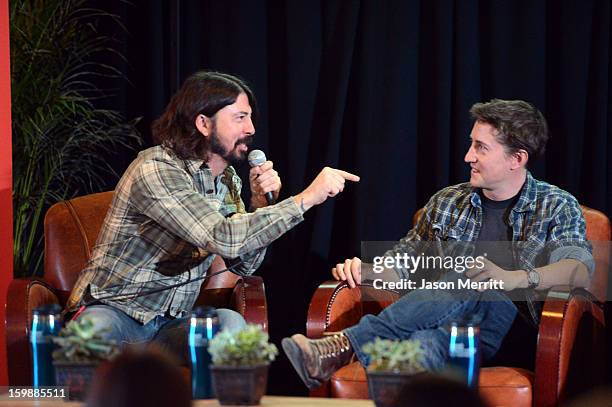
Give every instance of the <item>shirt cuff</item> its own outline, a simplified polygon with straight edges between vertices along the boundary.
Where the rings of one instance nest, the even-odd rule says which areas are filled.
[[[557,248],[551,252],[549,260],[551,264],[555,263],[561,260],[568,259],[573,259],[582,262],[587,268],[590,277],[592,276],[595,268],[595,264],[591,252],[585,248],[573,246],[563,246]]]
[[[303,220],[303,215],[306,211],[302,210],[301,206],[296,203],[294,198],[293,196],[284,200],[280,203],[278,204],[281,205],[286,206],[288,211],[292,216],[297,217],[301,220]]]

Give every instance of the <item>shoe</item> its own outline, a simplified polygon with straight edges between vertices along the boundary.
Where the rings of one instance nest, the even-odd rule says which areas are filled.
[[[297,334],[282,340],[282,346],[294,368],[302,380],[309,389],[313,389],[320,386],[323,382],[329,379],[336,370],[350,362],[353,352],[351,345],[347,337],[342,332],[319,339],[309,339],[303,335]]]

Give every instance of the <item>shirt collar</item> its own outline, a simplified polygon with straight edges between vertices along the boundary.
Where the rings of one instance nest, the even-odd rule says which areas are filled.
[[[529,171],[527,171],[526,181],[522,188],[518,199],[512,210],[515,212],[527,212],[533,210],[535,205],[537,190],[537,183]],[[482,204],[479,192],[480,188],[473,188],[470,198],[472,205],[480,208]]]
[[[188,170],[191,174],[194,174],[200,170],[203,169],[207,168],[203,160],[199,159],[185,159],[184,161],[186,166]]]
[[[513,211],[518,212],[527,212],[533,210],[536,204],[537,188],[537,183],[529,171],[527,171],[527,175],[525,183],[523,187],[519,198],[513,208]]]
[[[237,174],[233,166],[229,165],[225,168],[225,169],[222,174],[224,177],[228,182],[232,181]]]
[[[200,159],[185,159],[184,161],[186,167],[191,174],[194,174],[199,171],[206,171],[210,172],[210,170],[204,161]],[[228,182],[231,182],[237,174],[234,168],[229,164],[220,175]]]

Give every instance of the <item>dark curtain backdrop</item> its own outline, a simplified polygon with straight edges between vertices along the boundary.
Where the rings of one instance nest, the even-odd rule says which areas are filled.
[[[468,168],[463,160],[472,123],[467,112],[473,103],[495,98],[528,100],[542,110],[549,122],[551,137],[545,158],[533,165],[534,175],[572,192],[581,203],[612,214],[611,62],[612,36],[610,28],[612,13],[609,1],[483,1],[467,0],[445,1],[349,1],[135,1],[131,4],[99,1],[98,6],[120,15],[130,34],[113,33],[128,61],[122,65],[132,83],[113,83],[118,95],[108,102],[128,117],[143,116],[142,131],[150,146],[149,124],[162,112],[171,95],[188,75],[200,69],[218,70],[235,74],[249,81],[257,96],[260,108],[255,147],[263,149],[274,162],[283,180],[283,198],[301,191],[325,165],[359,173],[362,182],[347,186],[344,193],[307,213],[305,222],[274,243],[259,273],[265,278],[269,307],[271,338],[279,345],[281,337],[305,330],[306,309],[316,285],[329,278],[333,263],[359,254],[361,240],[397,240],[409,230],[413,213],[439,188],[468,180]],[[292,373],[283,354],[273,366],[270,393],[306,394],[296,375]],[[115,157],[118,172],[125,168],[135,153],[124,153]]]

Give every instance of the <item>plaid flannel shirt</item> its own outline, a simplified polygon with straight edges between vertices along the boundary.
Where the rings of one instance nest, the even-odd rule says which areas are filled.
[[[529,269],[557,262],[563,259],[575,259],[585,264],[591,274],[594,269],[591,246],[586,240],[586,226],[579,203],[571,194],[555,186],[536,180],[528,171],[526,180],[519,197],[509,214],[507,221],[512,230],[512,242],[520,242],[517,263],[518,268]],[[481,229],[483,213],[481,201],[478,191],[467,182],[445,188],[435,194],[425,206],[423,215],[413,229],[390,250],[384,256],[394,256],[398,253],[413,253],[419,249],[421,242],[441,241],[446,242],[472,242],[477,240]],[[401,278],[411,278],[408,270],[395,268]],[[465,247],[469,245],[459,245]]]
[[[168,314],[175,317],[186,317],[198,296],[202,280],[192,282],[153,294],[134,298],[134,294],[192,280],[205,274],[217,254],[227,259],[239,259],[243,262],[233,270],[242,275],[251,274],[261,263],[265,254],[266,246],[303,220],[303,213],[291,197],[271,207],[262,208],[248,214],[240,197],[241,181],[231,166],[215,178],[202,160],[181,160],[160,145],[142,151],[126,171],[117,186],[113,200],[86,268],[81,272],[68,301],[68,310],[74,310],[89,296],[96,298],[124,294],[126,296],[99,301],[117,307],[141,323],[147,323],[158,315]]]

